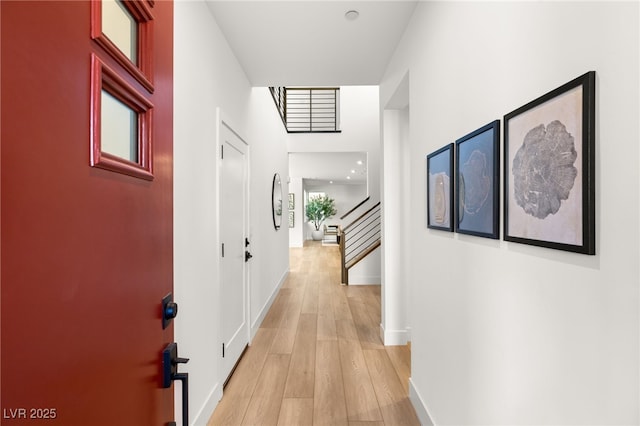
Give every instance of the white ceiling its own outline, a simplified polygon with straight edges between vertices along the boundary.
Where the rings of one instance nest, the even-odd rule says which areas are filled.
[[[305,178],[309,184],[318,184],[332,181],[335,184],[366,184],[367,180],[367,154],[363,152],[334,152],[330,153],[310,152],[299,153],[289,153],[289,176],[293,178]]]
[[[206,0],[218,24],[246,74],[252,86],[313,86],[378,85],[418,2],[403,0],[383,1],[379,0],[361,1],[336,0],[258,1],[230,1]],[[351,22],[345,18],[345,12],[356,9],[359,13],[359,18]]]
[[[278,86],[336,87],[351,85],[378,85],[414,11],[417,1],[397,0],[350,1],[346,0],[293,0],[286,1],[206,0],[219,26],[253,87]],[[366,153],[291,153],[290,158],[290,177],[304,177],[310,184],[333,180],[337,184],[366,184]],[[345,18],[345,12],[356,9],[360,14],[356,20],[350,21]],[[364,161],[363,167],[356,164],[358,159]]]

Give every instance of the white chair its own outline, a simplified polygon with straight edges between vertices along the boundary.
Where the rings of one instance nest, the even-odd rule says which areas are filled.
[[[340,228],[339,225],[324,225],[323,228],[324,232],[323,241],[329,242],[329,241],[338,243],[338,237]]]

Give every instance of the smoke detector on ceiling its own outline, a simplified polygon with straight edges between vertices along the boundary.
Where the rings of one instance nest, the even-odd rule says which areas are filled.
[[[356,20],[359,16],[359,12],[356,10],[350,10],[345,13],[345,17],[348,21],[352,21]]]

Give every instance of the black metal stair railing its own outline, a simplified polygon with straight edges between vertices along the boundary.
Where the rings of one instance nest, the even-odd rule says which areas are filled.
[[[348,273],[350,268],[354,266],[381,245],[381,212],[380,201],[341,230],[340,241],[342,280],[343,284],[348,284]]]
[[[331,133],[340,132],[339,125],[339,88],[310,88],[288,87],[269,87],[270,91],[287,132],[292,133],[315,133],[320,132]]]
[[[364,200],[360,202],[355,206],[348,211],[343,215],[340,218],[340,220],[343,220],[358,209],[360,207],[366,203],[370,198],[368,195]]]
[[[286,123],[286,87],[269,87],[270,92],[278,110],[280,116],[286,129],[287,126]]]

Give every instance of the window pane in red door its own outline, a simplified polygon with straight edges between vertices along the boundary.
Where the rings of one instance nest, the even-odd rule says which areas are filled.
[[[138,22],[136,20],[120,0],[102,0],[102,31],[125,55],[133,64],[138,64],[137,57]]]
[[[102,151],[138,164],[138,115],[136,112],[104,90],[102,90],[101,103],[101,147]]]

